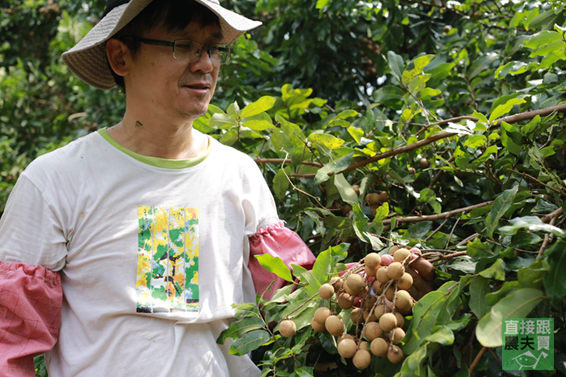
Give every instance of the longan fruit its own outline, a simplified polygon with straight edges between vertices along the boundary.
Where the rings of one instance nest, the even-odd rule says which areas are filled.
[[[324,283],[326,284],[321,285],[318,292],[320,297],[323,299],[330,299],[334,294],[334,287],[330,284],[328,283]]]
[[[403,338],[405,337],[405,333],[404,330],[399,327],[395,327],[389,334],[391,342],[395,344],[396,344],[400,343]]]
[[[365,284],[365,282],[361,275],[357,274],[350,274],[346,279],[345,285],[352,291],[347,293],[351,294],[349,295],[355,296],[361,291]]]
[[[330,309],[326,307],[319,307],[315,312],[313,318],[314,316],[314,320],[321,324],[323,324],[331,313]]]
[[[367,265],[365,267],[364,265],[364,270],[365,274],[369,277],[375,277],[377,269],[371,267]]]
[[[326,330],[325,325],[324,323],[321,323],[317,321],[313,318],[313,319],[311,322],[311,326],[315,332],[323,332]]]
[[[365,195],[365,200],[369,206],[374,205],[378,203],[379,203],[379,194],[375,193],[369,193]]]
[[[394,300],[395,306],[400,312],[405,314],[409,312],[411,310],[412,306],[413,300],[409,293],[407,291],[403,290],[399,290],[395,293],[395,297]]]
[[[416,174],[416,169],[413,167],[409,167],[408,170],[408,172],[412,175]]]
[[[352,307],[353,303],[353,297],[349,294],[345,292],[343,293],[341,293],[338,297],[338,303],[341,309],[348,309]]]
[[[387,312],[387,308],[386,305],[382,304],[380,304],[376,306],[373,313],[374,313],[375,318],[378,319],[384,314]]]
[[[355,337],[353,335],[346,333],[343,334],[343,335],[338,338],[337,343],[338,344],[345,339],[350,339],[355,340]]]
[[[289,338],[290,337],[294,336],[296,332],[296,324],[291,320],[282,320],[279,326],[279,331],[283,337]]]
[[[367,322],[362,331],[363,334],[367,340],[371,342],[374,339],[382,335],[382,331],[377,322]]]
[[[366,350],[360,349],[355,354],[352,361],[355,367],[361,370],[362,369],[366,369],[371,363],[371,356],[370,352]]]
[[[395,261],[403,263],[411,254],[411,253],[408,249],[404,248],[401,248],[396,251],[395,252],[393,256]]]
[[[373,340],[370,345],[370,349],[372,354],[376,356],[384,357],[386,356],[389,345],[386,340],[380,337],[378,337]]]
[[[350,318],[352,322],[356,324],[361,322],[363,319],[363,310],[360,308],[354,308],[350,313]]]
[[[396,364],[400,362],[403,358],[403,352],[400,347],[399,347],[395,345],[391,345],[388,350],[387,353],[387,358],[391,363]]]
[[[330,315],[326,320],[325,323],[325,327],[328,332],[332,335],[336,337],[337,337],[341,336],[344,332],[345,330],[345,326],[342,320],[338,317],[334,315]]]
[[[395,252],[401,248],[401,247],[397,245],[394,245],[390,247],[389,252],[390,255],[394,255]]]
[[[379,202],[384,202],[388,201],[390,197],[388,192],[386,191],[380,191],[378,195],[378,198]]]
[[[421,158],[421,159],[418,164],[421,169],[425,169],[429,167],[430,166],[430,162],[425,158]]]
[[[385,296],[389,301],[393,301],[395,292],[395,289],[392,284],[391,286],[389,286],[385,292]]]
[[[369,351],[370,350],[369,347],[369,343],[366,341],[361,341],[358,346],[358,349],[363,350]]]
[[[397,280],[401,278],[405,272],[405,270],[403,266],[400,262],[392,262],[387,268],[386,272],[389,279]]]
[[[388,267],[382,266],[383,267],[379,267],[376,272],[376,280],[377,280],[383,284],[390,280],[390,279],[387,273]]]
[[[397,327],[397,320],[394,314],[392,313],[385,313],[380,317],[379,322],[379,327],[380,327],[382,331],[386,332],[390,331],[394,328]]]
[[[378,265],[379,265],[381,261],[381,257],[377,253],[373,252],[368,254],[364,257],[364,261],[365,265],[373,269],[376,269]]]
[[[376,279],[373,283],[372,285],[372,289],[375,294],[380,295],[383,291],[383,283]]]
[[[339,277],[333,277],[330,281],[329,283],[334,287],[335,292],[337,292],[341,289],[343,284],[343,280]]]
[[[404,316],[400,313],[396,311],[395,310],[394,314],[397,320],[397,326],[401,328],[404,326],[405,322]]]
[[[355,354],[357,350],[357,346],[355,341],[352,339],[346,338],[344,339],[338,343],[338,352],[342,357],[347,358],[352,358]]]
[[[397,286],[399,289],[406,290],[410,289],[413,284],[413,279],[410,273],[405,272],[397,282]]]

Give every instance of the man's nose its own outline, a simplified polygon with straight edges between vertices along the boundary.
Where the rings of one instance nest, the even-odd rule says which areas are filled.
[[[214,65],[210,56],[209,50],[204,46],[197,51],[195,60],[191,64],[191,69],[195,71],[200,70],[204,72],[210,72],[214,69]]]

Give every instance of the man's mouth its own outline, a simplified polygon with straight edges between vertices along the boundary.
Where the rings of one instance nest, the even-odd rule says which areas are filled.
[[[210,89],[210,85],[207,83],[193,83],[189,84],[183,86],[194,90],[208,90]]]

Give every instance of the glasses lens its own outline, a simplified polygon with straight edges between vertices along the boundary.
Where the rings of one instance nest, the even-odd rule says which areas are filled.
[[[202,52],[207,51],[212,63],[217,64],[224,63],[229,60],[230,50],[228,46],[224,45],[214,45],[204,46],[200,43],[189,40],[176,40],[173,49],[173,55],[176,60],[191,62],[198,60],[201,56]]]

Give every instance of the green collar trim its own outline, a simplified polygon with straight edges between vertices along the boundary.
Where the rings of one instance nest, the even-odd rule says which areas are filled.
[[[182,169],[194,166],[206,159],[210,153],[211,145],[210,136],[207,151],[203,155],[189,159],[167,159],[142,155],[125,148],[116,142],[108,133],[106,128],[98,129],[98,133],[108,142],[117,149],[135,159],[148,165],[149,165],[161,168],[172,169]]]

